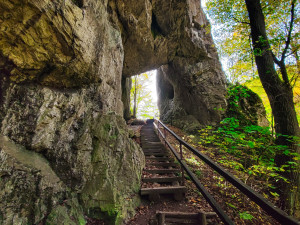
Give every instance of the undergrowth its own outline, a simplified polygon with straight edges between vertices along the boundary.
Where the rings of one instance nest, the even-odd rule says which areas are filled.
[[[250,176],[264,181],[264,190],[270,195],[276,198],[279,196],[276,190],[276,182],[283,181],[289,184],[289,181],[286,177],[282,176],[282,172],[288,172],[295,169],[296,165],[295,161],[299,160],[299,154],[291,152],[287,146],[277,145],[275,143],[275,138],[268,127],[264,127],[253,125],[242,126],[236,118],[225,118],[218,127],[207,126],[206,128],[199,130],[199,134],[195,137],[198,143],[199,144],[208,147],[217,147],[217,152],[215,152],[219,157],[218,163],[228,168],[243,172],[247,174],[246,183]],[[279,167],[275,163],[275,158],[276,154],[290,156],[293,160]],[[297,137],[292,137],[289,139],[296,141]]]

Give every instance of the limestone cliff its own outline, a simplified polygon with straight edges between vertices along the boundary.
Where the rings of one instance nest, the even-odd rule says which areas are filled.
[[[224,95],[225,91],[224,78],[210,34],[210,27],[198,0],[169,0],[163,1],[151,0],[25,0],[0,0],[0,139],[0,177],[0,224],[36,224],[42,222],[50,224],[84,224],[84,214],[97,218],[105,218],[113,224],[119,224],[133,213],[133,209],[137,204],[141,173],[144,163],[144,157],[139,147],[128,138],[128,133],[122,115],[128,116],[128,90],[130,86],[127,78],[138,73],[160,67],[159,83],[161,115],[166,120],[172,116],[183,119],[190,118],[200,124],[211,123],[220,119],[220,112],[214,109],[225,105]]]

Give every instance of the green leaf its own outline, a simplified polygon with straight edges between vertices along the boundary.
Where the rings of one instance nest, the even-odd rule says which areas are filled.
[[[241,219],[248,220],[252,220],[254,217],[250,214],[247,212],[240,212],[239,215]]]
[[[230,203],[225,203],[232,208],[236,209],[238,208],[234,205]]]

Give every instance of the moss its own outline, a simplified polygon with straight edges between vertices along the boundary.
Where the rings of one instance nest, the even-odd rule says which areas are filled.
[[[73,198],[66,201],[64,201],[63,205],[59,205],[54,208],[48,216],[46,221],[46,225],[66,224],[71,225],[84,225],[87,223],[86,222],[83,215],[83,211],[78,202],[76,198]]]
[[[246,87],[247,86],[237,85],[233,85],[229,87],[228,92],[227,100],[228,102],[228,107],[226,113],[227,117],[233,117],[239,120],[242,126],[243,125],[258,125],[259,117],[260,116],[264,116],[265,114],[264,108],[262,102],[262,101],[258,95],[251,90]],[[261,115],[257,112],[262,112],[263,115]]]

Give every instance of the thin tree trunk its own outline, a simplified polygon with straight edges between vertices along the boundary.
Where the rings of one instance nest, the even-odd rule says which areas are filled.
[[[277,139],[277,143],[281,145],[287,145],[292,151],[299,152],[299,147],[292,143],[287,136],[299,136],[299,127],[296,115],[293,99],[293,92],[290,84],[287,79],[287,74],[283,74],[283,81],[280,79],[275,69],[274,61],[266,33],[265,22],[261,7],[260,0],[245,0],[248,12],[249,13],[252,41],[254,48],[255,59],[260,79],[269,99],[274,117],[275,125],[275,130],[277,134],[288,135],[286,136],[279,136]],[[282,203],[282,207],[291,215],[299,214],[300,195],[297,189],[300,183],[299,169],[292,172],[285,172],[283,175],[287,177],[291,183],[288,184],[283,182],[279,185]],[[275,159],[276,162],[279,167],[285,164],[289,161],[293,161],[292,157],[282,154],[278,154]],[[283,67],[281,70],[285,72]]]
[[[135,83],[134,98],[134,106],[133,113],[133,117],[136,118],[137,104],[137,76],[135,76]]]

